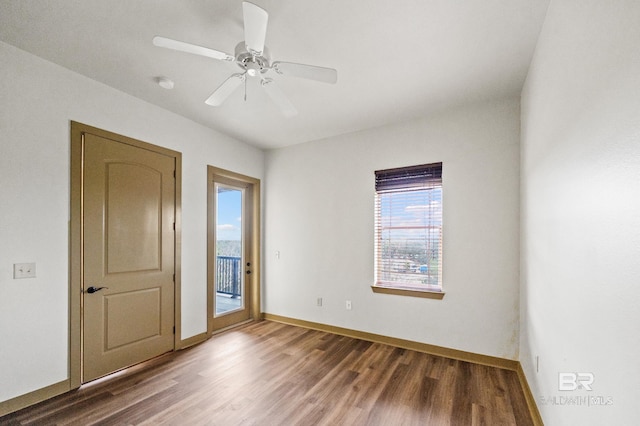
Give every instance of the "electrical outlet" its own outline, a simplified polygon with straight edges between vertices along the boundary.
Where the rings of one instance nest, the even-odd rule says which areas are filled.
[[[13,265],[14,269],[14,279],[32,278],[36,278],[36,263],[17,263]]]
[[[351,300],[346,300],[346,308],[347,310],[351,310],[352,308],[352,304]]]
[[[316,304],[318,307],[322,307],[322,299],[323,298],[319,297],[318,296]]]

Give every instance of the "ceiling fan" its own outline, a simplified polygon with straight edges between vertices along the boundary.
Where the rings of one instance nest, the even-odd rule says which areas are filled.
[[[259,78],[261,85],[272,100],[282,111],[285,116],[289,117],[297,114],[296,108],[279,88],[274,83],[273,79],[264,76],[271,70],[281,75],[299,77],[332,84],[337,83],[337,73],[336,69],[281,61],[270,62],[270,56],[265,42],[268,18],[267,11],[252,3],[245,1],[243,5],[244,33],[245,40],[237,44],[235,51],[235,56],[217,50],[159,36],[152,38],[155,46],[171,49],[230,62],[235,62],[243,70],[228,77],[204,102],[212,106],[220,106],[242,83],[246,84],[247,78]]]

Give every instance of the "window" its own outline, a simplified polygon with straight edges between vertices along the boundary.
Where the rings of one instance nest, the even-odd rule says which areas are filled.
[[[411,292],[431,292],[442,293],[442,163],[423,165],[375,171],[375,280],[374,291],[381,289],[389,289],[397,291],[379,291],[400,294],[420,295]]]

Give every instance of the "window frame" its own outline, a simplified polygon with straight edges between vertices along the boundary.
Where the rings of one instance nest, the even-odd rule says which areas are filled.
[[[443,213],[442,200],[442,162],[380,170],[375,171],[376,184],[375,189],[375,200],[374,217],[375,221],[374,256],[374,282],[372,286],[373,292],[436,299],[442,299],[445,293],[442,284],[442,254],[443,242],[442,231],[443,227],[442,220]],[[434,219],[440,223],[440,235],[438,241],[438,286],[422,288],[407,281],[383,281],[380,277],[381,273],[391,273],[382,269],[380,264],[382,257],[383,243],[384,239],[382,235],[384,231],[391,232],[394,228],[389,226],[385,227],[382,223],[385,218],[382,214],[382,199],[383,195],[398,194],[408,202],[418,191],[439,190],[439,205],[436,211],[429,213],[428,224]],[[426,233],[429,226],[425,223],[420,229]],[[417,198],[428,196],[420,194]]]

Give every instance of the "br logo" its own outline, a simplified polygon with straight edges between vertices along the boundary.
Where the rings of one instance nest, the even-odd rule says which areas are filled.
[[[581,372],[577,373],[567,372],[559,373],[558,380],[558,389],[561,391],[574,391],[579,389],[583,389],[588,391],[592,391],[592,385],[594,381],[594,374],[592,373]]]

